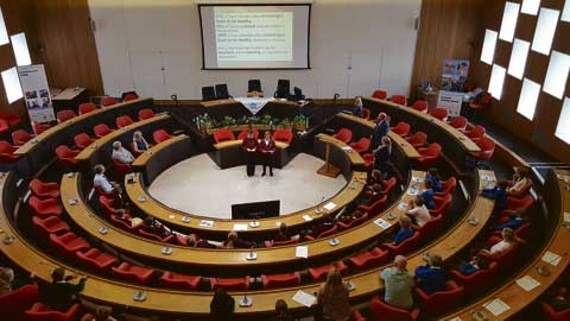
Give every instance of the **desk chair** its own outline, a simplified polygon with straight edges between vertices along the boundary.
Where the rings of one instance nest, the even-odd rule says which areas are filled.
[[[262,92],[263,90],[262,91],[261,81],[258,79],[250,79],[252,80],[248,80],[248,92]]]
[[[211,101],[216,99],[216,95],[215,88],[212,86],[208,86],[206,87],[202,87],[202,100],[205,101]]]
[[[279,79],[278,81],[277,88],[276,93],[275,91],[274,97],[279,98],[284,98],[288,99],[290,95],[290,80],[283,79]]]
[[[215,86],[216,98],[219,99],[227,99],[232,97],[229,93],[227,84],[216,84]]]

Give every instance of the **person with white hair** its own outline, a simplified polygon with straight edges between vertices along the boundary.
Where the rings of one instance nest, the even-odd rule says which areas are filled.
[[[394,260],[394,266],[385,269],[381,272],[380,277],[384,282],[385,291],[384,296],[384,300],[387,304],[404,309],[411,309],[414,303],[412,293],[415,285],[414,276],[413,274],[407,271],[407,259],[401,255],[397,255]]]
[[[112,146],[113,150],[112,151],[112,159],[122,164],[131,164],[134,160],[135,159],[131,152],[122,146],[122,143],[119,141],[115,141]]]
[[[13,269],[5,267],[0,267],[0,295],[3,295],[12,291],[13,284],[15,277]]]

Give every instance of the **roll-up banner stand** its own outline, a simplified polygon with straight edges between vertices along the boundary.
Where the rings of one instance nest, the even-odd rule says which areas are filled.
[[[46,75],[44,65],[40,64],[36,65],[18,66],[18,72],[28,114],[31,122],[36,123],[42,123],[54,121],[56,119]]]

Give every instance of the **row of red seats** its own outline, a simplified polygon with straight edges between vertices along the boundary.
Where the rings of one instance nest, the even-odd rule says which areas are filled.
[[[215,143],[220,143],[226,141],[237,140],[232,130],[227,128],[221,128],[213,132],[213,136]],[[293,134],[291,129],[276,129],[273,133],[273,137],[275,141],[282,142],[290,145],[293,139]],[[246,137],[248,129],[243,129],[240,133],[237,138],[238,140],[242,140]],[[259,138],[259,132],[257,129],[253,129],[255,139]]]

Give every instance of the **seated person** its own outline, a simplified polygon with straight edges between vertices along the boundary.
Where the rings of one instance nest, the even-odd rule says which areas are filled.
[[[384,301],[388,304],[398,308],[407,309],[411,309],[413,306],[413,297],[412,292],[414,288],[415,284],[413,276],[411,273],[407,271],[407,261],[405,257],[401,255],[397,255],[394,260],[394,266],[392,267],[386,268],[381,272],[380,277],[384,282],[385,289],[384,294]]]
[[[428,294],[431,294],[436,292],[445,290],[446,288],[447,276],[445,272],[442,267],[443,263],[441,256],[433,254],[426,254],[423,258],[426,264],[422,266],[417,267],[415,271],[415,276],[419,283],[421,289]]]
[[[436,206],[434,199],[434,192],[433,187],[431,181],[425,179],[424,184],[425,189],[422,191],[421,195],[422,199],[423,197],[424,203],[429,210],[434,209]]]
[[[529,168],[520,166],[519,167],[515,167],[513,176],[512,180],[506,190],[508,195],[515,195],[521,192],[527,185],[531,179],[530,176],[530,172]]]
[[[142,224],[142,229],[143,229],[147,232],[158,235],[162,238],[169,236],[171,234],[171,230],[153,217],[151,216],[147,216],[144,220]]]
[[[144,222],[141,218],[137,217],[132,217],[128,212],[123,209],[119,209],[117,214],[112,216],[126,223],[132,227],[132,228],[136,227],[140,225]]]
[[[411,218],[405,215],[401,215],[399,219],[399,223],[400,227],[398,231],[395,235],[393,239],[393,243],[394,242],[396,246],[405,240],[413,236],[414,232],[413,231]]]
[[[298,235],[298,242],[305,242],[310,240],[307,236],[309,235],[310,237],[313,233],[314,232],[310,229],[303,229],[305,230],[301,230]]]
[[[378,183],[373,183],[375,184],[366,186],[365,190],[364,190],[362,202],[360,204],[370,205],[377,201],[382,195],[383,187],[382,185]]]
[[[312,227],[312,232],[313,232],[312,236],[317,237],[322,233],[330,229],[334,226],[334,222],[329,218],[325,218],[320,222]]]
[[[235,301],[223,288],[217,288],[214,293],[214,295],[210,304],[210,321],[230,321],[234,319]]]
[[[382,185],[383,186],[385,186],[385,177],[379,169],[373,169],[371,172],[370,176],[369,176],[367,181],[367,185],[373,185],[378,183]]]
[[[496,210],[500,211],[504,210],[507,206],[507,189],[509,185],[509,181],[502,181],[497,183],[497,185],[493,188],[489,188],[481,190],[481,195],[487,198],[493,199],[496,201],[495,208]]]
[[[141,131],[135,131],[133,135],[132,144],[132,150],[137,154],[142,154],[142,153],[150,148],[150,146],[144,137]]]
[[[105,175],[106,169],[102,164],[99,164],[94,167],[95,176],[94,174],[93,186],[97,189],[106,194],[113,194],[117,201],[122,201],[122,190],[119,184],[115,182],[109,180]]]
[[[353,111],[352,111],[355,116],[362,117],[364,116],[364,108],[362,100],[363,99],[359,96],[358,95],[355,99],[354,108],[353,106]]]
[[[342,222],[344,224],[349,225],[356,220],[361,218],[363,215],[363,214],[360,210],[356,210],[350,214],[345,214],[338,217],[338,222]]]
[[[408,208],[411,208],[405,213],[412,218],[419,227],[423,227],[424,225],[432,220],[432,217],[429,211],[425,205],[422,197],[417,195],[414,199],[410,200]]]
[[[281,222],[279,225],[278,230],[278,234],[274,237],[274,241],[277,242],[286,242],[290,240],[290,238],[288,235],[288,227],[286,223]]]
[[[495,225],[494,230],[498,231],[502,231],[505,228],[509,228],[515,231],[526,223],[527,223],[526,211],[523,209],[512,212],[509,216],[506,221],[504,221],[496,226]]]
[[[222,243],[222,247],[227,249],[240,248],[250,248],[254,245],[250,242],[245,241],[239,238],[237,232],[233,231],[228,233],[227,239]]]
[[[90,313],[84,315],[81,319],[81,321],[116,321],[118,320],[111,316],[112,312],[112,308],[107,306],[98,306],[95,311],[95,315],[89,314]]]
[[[431,182],[432,188],[436,193],[442,191],[442,184],[439,175],[438,169],[436,168],[430,168],[425,178],[426,181],[430,181]]]
[[[119,141],[115,141],[112,146],[112,160],[116,161],[122,164],[131,164],[134,160],[135,159],[131,152],[122,146],[122,143]]]
[[[202,248],[218,248],[214,245],[209,243],[207,240],[199,238],[196,234],[189,234],[187,238],[187,244],[189,247]]]
[[[13,269],[5,267],[0,267],[0,296],[1,296],[10,292],[13,290],[13,285],[15,277],[15,275]]]
[[[470,261],[466,262],[464,261],[460,263],[458,270],[461,273],[466,276],[470,275],[480,270],[482,270],[487,269],[489,264],[488,263],[484,258],[478,255],[474,255],[471,259]]]
[[[515,247],[519,242],[523,242],[521,239],[517,238],[513,230],[509,228],[504,228],[502,231],[502,236],[503,240],[495,244],[489,249],[482,249],[481,252],[488,255],[495,256],[502,254],[509,251]]]
[[[570,309],[570,297],[569,292],[567,286],[561,285],[554,289],[554,292],[547,302],[555,311],[562,311]]]
[[[40,284],[40,297],[42,298],[42,302],[50,308],[59,311],[66,311],[73,305],[78,302],[78,296],[85,286],[86,278],[82,276],[77,284],[73,284],[69,282],[75,278],[70,275],[66,277],[64,268],[56,268],[52,273],[52,283],[46,284]]]

